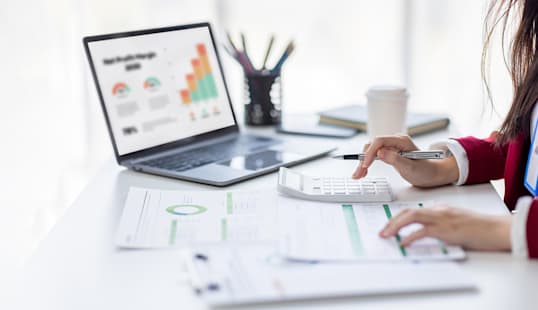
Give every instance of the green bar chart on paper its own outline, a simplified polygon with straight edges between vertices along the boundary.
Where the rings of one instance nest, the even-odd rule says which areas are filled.
[[[226,206],[227,214],[231,215],[233,212],[233,194],[231,192],[227,192],[226,195]]]
[[[379,232],[390,219],[406,208],[421,208],[430,205],[424,202],[401,202],[362,204],[340,204],[315,202],[289,198],[270,191],[263,190],[246,192],[236,191],[172,191],[138,188],[131,188],[125,205],[116,238],[116,244],[121,247],[134,248],[181,247],[197,243],[278,241],[280,245],[279,253],[290,258],[309,261],[368,260],[396,260],[461,259],[466,255],[461,248],[444,244],[437,239],[429,238],[420,240],[404,248],[400,243],[403,238],[421,227],[414,224],[401,230],[397,237],[385,239],[379,237]]]
[[[402,255],[403,256],[407,256],[407,254],[404,246],[403,245],[402,247],[400,234],[397,234],[395,238],[398,244],[398,246]],[[383,208],[386,216],[388,220],[391,220],[392,218],[392,213],[388,204],[383,204]]]
[[[221,191],[170,191],[150,189],[132,188],[129,193],[118,231],[118,244],[123,247],[141,248],[186,246],[195,243],[206,243],[236,241],[265,241],[274,240],[276,226],[276,209],[274,208],[276,193],[268,198],[267,194],[262,191],[257,192]]]
[[[279,216],[284,219],[280,238],[281,252],[290,258],[309,261],[366,260],[394,260],[419,259],[430,260],[463,258],[464,253],[460,247],[449,247],[432,238],[422,240],[404,248],[401,244],[402,238],[413,231],[420,228],[412,225],[401,231],[396,237],[384,239],[379,236],[379,232],[391,218],[406,208],[418,208],[423,206],[424,202],[404,202],[357,204],[336,204],[316,202],[304,202],[296,200],[290,203],[294,206],[279,206]]]
[[[364,255],[364,251],[359,230],[352,205],[342,205],[342,209],[343,211],[351,245],[354,254],[359,257]]]

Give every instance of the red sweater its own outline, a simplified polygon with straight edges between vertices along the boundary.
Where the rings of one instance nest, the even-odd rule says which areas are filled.
[[[504,178],[505,186],[505,191],[504,200],[507,206],[510,210],[514,209],[519,198],[523,196],[532,196],[524,186],[524,178],[530,144],[530,139],[521,134],[503,147],[495,147],[494,142],[494,134],[486,139],[479,139],[472,137],[468,137],[456,139],[466,151],[469,163],[469,170],[466,184],[474,184],[487,182],[491,180]],[[538,199],[534,198],[528,214],[526,229],[528,252],[530,258],[538,258]]]

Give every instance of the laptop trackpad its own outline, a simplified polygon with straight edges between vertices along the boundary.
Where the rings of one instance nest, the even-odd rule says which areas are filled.
[[[288,162],[294,161],[302,157],[297,154],[275,150],[266,150],[256,153],[236,156],[228,160],[216,163],[216,164],[226,166],[234,169],[243,170],[249,170],[254,171],[277,165]]]

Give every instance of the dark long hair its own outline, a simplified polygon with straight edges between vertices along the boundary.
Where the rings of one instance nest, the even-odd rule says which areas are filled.
[[[510,72],[514,93],[511,107],[500,128],[496,143],[504,145],[520,133],[528,135],[532,110],[538,99],[538,62],[536,51],[538,40],[538,0],[493,0],[488,9],[485,24],[485,39],[482,57],[482,74],[488,96],[491,102],[491,93],[487,79],[488,49],[496,28],[500,27],[503,51],[508,47],[510,52],[507,60],[505,56],[505,62]],[[514,33],[510,27],[515,27]]]

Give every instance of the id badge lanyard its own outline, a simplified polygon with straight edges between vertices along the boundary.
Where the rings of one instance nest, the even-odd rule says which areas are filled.
[[[538,120],[537,120],[532,131],[531,145],[530,145],[527,164],[526,167],[524,184],[527,189],[531,192],[535,198],[538,194],[538,145],[537,136]]]

